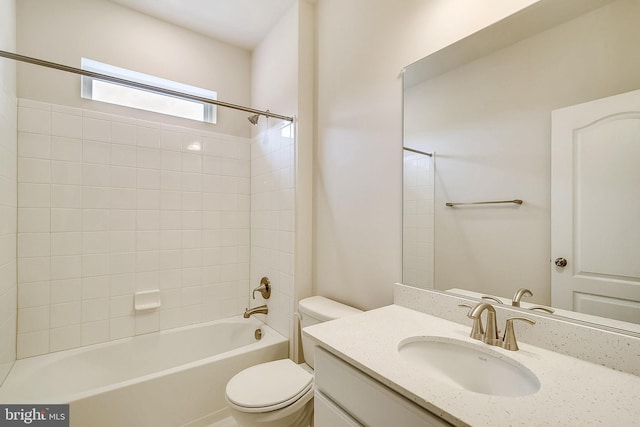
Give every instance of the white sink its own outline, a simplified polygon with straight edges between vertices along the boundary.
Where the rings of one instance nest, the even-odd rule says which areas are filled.
[[[540,383],[534,373],[520,363],[493,350],[489,347],[482,343],[476,344],[449,338],[431,336],[409,337],[399,343],[398,350],[402,359],[410,363],[417,373],[423,374],[435,380],[445,382],[473,392],[501,396],[525,396],[539,391]]]

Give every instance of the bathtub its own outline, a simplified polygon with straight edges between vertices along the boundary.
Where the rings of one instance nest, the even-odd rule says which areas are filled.
[[[33,357],[16,361],[0,390],[0,403],[70,404],[70,424],[77,427],[148,426],[203,426],[214,422],[226,413],[224,394],[227,381],[239,371],[255,364],[288,357],[288,340],[257,319],[235,317],[226,319],[128,338],[110,342]],[[260,329],[263,335],[259,340],[254,337],[256,329]]]

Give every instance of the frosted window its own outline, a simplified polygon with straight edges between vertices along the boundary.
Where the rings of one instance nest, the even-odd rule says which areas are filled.
[[[82,76],[82,97],[88,99],[140,109],[205,122],[216,123],[216,106],[209,103],[204,103],[188,99],[170,96],[125,85],[101,80],[92,77]],[[88,59],[82,57],[82,69],[160,88],[172,90],[204,98],[216,100],[218,96],[216,92],[113,66]]]

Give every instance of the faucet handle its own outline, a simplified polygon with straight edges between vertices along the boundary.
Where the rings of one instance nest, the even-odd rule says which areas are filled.
[[[516,351],[519,349],[515,335],[513,324],[513,320],[518,320],[527,322],[532,325],[536,323],[536,322],[530,319],[522,317],[514,317],[506,320],[506,324],[505,331],[503,338],[502,347],[507,350]]]
[[[260,282],[260,286],[252,290],[252,298],[255,299],[255,293],[259,291],[264,299],[269,299],[271,294],[271,287],[269,278],[265,276],[264,278],[263,276]]]
[[[486,300],[490,300],[500,304],[503,304],[503,301],[495,297],[491,296],[483,295],[481,298],[481,299]]]
[[[474,318],[471,332],[470,337],[477,340],[484,340],[485,333],[480,316]],[[474,308],[470,304],[460,303],[457,307],[463,307],[471,309]]]
[[[542,306],[533,306],[528,308],[529,310],[536,311],[536,310],[545,312],[551,314],[553,314],[554,313],[554,309],[548,307]]]

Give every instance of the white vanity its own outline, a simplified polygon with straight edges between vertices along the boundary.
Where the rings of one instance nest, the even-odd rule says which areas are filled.
[[[443,295],[437,309],[447,311],[460,322],[448,320],[400,305],[406,300],[419,301],[419,294],[427,292],[396,285],[396,304],[338,320],[306,328],[303,332],[314,339],[321,348],[316,351],[316,380],[315,427],[368,425],[373,426],[485,425],[534,426],[548,425],[563,426],[591,425],[622,426],[640,425],[640,406],[637,401],[640,390],[640,339],[632,337],[622,338],[611,332],[610,342],[596,359],[615,364],[615,358],[607,357],[607,352],[617,353],[623,347],[632,348],[631,353],[636,360],[625,361],[635,375],[530,344],[520,339],[520,351],[505,350],[470,338],[471,320],[466,318],[466,311],[458,308],[457,303],[478,303],[461,297]],[[433,369],[421,366],[420,357],[408,358],[402,349],[403,344],[414,342],[431,342],[435,340],[460,345],[481,353],[477,360],[477,372],[487,371],[486,359],[495,357],[519,370],[532,373],[532,382],[523,389],[469,391],[469,384],[433,374]],[[531,319],[540,320],[537,325],[516,324],[516,336],[521,331],[523,337],[535,337],[524,330],[539,328],[548,329],[557,321],[532,313]],[[498,323],[503,330],[506,318],[523,315],[505,308],[498,311]],[[576,324],[574,333],[582,340],[589,340],[591,331]],[[538,332],[547,333],[552,347],[562,339],[552,330]],[[495,384],[511,380],[500,374],[495,374]],[[473,369],[464,375],[475,375]],[[561,351],[571,353],[571,347]],[[460,365],[461,371],[469,367]]]

